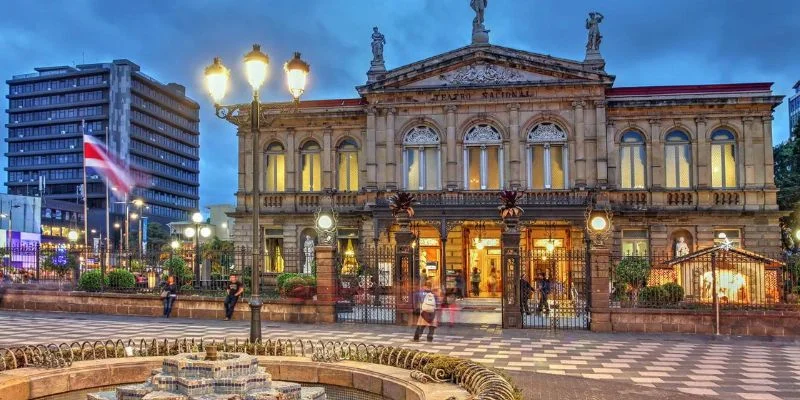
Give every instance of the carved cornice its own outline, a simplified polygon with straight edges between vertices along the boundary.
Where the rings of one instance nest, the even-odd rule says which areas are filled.
[[[766,116],[762,116],[761,118],[764,123],[770,122],[774,120],[774,116],[773,115],[770,115]]]
[[[586,102],[581,100],[582,101],[574,101],[571,103],[572,107],[576,109],[579,108],[583,108],[586,106]]]

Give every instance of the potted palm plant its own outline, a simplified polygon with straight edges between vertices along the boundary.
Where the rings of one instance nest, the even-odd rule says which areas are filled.
[[[501,217],[508,227],[511,228],[515,227],[519,218],[523,213],[523,209],[518,204],[519,200],[524,196],[524,192],[513,190],[503,190],[500,194],[501,205],[498,208]]]

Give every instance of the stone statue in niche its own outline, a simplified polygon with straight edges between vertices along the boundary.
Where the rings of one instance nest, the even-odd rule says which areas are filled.
[[[372,64],[383,64],[384,60],[383,53],[386,42],[384,35],[380,33],[378,27],[373,27],[372,40],[372,49],[373,57]]]
[[[676,244],[675,245],[675,257],[682,257],[688,255],[690,251],[684,237],[679,237]]]
[[[313,265],[315,257],[315,244],[313,240],[310,235],[306,235],[306,237],[303,248],[304,253],[305,257],[305,261],[303,265],[303,274],[309,274],[313,273]]]
[[[602,21],[604,17],[601,13],[597,12],[590,12],[589,17],[586,21],[586,28],[588,31],[588,38],[586,48],[588,52],[599,52],[599,48],[602,40],[602,35],[600,34],[599,25]]]

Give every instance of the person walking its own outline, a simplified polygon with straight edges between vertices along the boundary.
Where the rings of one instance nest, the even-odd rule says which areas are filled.
[[[173,276],[169,276],[164,284],[161,294],[163,301],[164,306],[163,315],[164,318],[169,318],[176,300],[177,296],[178,287]]]
[[[457,289],[449,289],[445,297],[444,302],[442,305],[442,309],[448,311],[448,318],[449,326],[453,327],[456,319],[456,315],[457,307],[456,303],[457,299]]]
[[[227,296],[224,303],[225,307],[225,319],[226,321],[231,319],[237,303],[244,290],[244,286],[238,280],[236,275],[230,275],[230,279],[227,292]]]
[[[521,312],[526,315],[531,315],[530,306],[530,298],[532,293],[534,289],[528,280],[527,276],[525,272],[522,272],[520,280],[520,292]]]
[[[470,280],[472,289],[472,294],[474,297],[478,297],[480,293],[480,289],[481,275],[477,267],[474,267],[471,276]]]
[[[428,326],[427,342],[433,342],[434,332],[438,322],[436,316],[436,310],[437,306],[436,297],[430,288],[427,284],[423,289],[422,300],[420,304],[420,314],[417,320],[413,341],[419,341],[421,335],[424,331]]]
[[[489,275],[487,279],[487,284],[490,295],[494,297],[497,290],[498,276],[497,270],[493,260],[491,263],[491,267]]]
[[[539,314],[543,312],[549,313],[548,297],[551,288],[549,278],[548,280],[543,272],[539,272],[537,276],[538,276],[537,283],[539,295],[539,301],[536,313]]]

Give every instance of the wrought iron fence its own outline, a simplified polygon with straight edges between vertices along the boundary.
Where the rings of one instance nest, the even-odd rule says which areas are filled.
[[[718,301],[721,310],[741,309],[780,309],[800,307],[797,300],[800,293],[800,256],[788,257],[784,254],[769,256],[755,253],[740,249],[716,246],[678,257],[671,254],[651,254],[645,255],[613,254],[610,267],[610,299],[612,307],[643,308],[711,309]]]
[[[144,252],[60,247],[48,248],[38,247],[0,248],[0,285],[7,287],[53,290],[78,290],[102,292],[143,293],[160,293],[168,276],[173,276],[181,294],[223,296],[227,290],[230,275],[239,275],[245,286],[247,296],[251,286],[252,251],[246,247],[222,249],[202,249],[197,253],[192,249],[150,249]],[[297,251],[288,248],[281,257],[278,264],[281,268],[276,271],[269,271],[265,262],[260,278],[260,286],[263,297],[278,296],[277,277],[282,273],[296,270],[302,263]]]
[[[395,251],[393,246],[376,246],[364,245],[357,248],[352,254],[347,251],[337,253],[337,292],[336,311],[337,321],[382,324],[394,324],[396,317],[396,292],[399,288],[394,285],[395,277]]]
[[[529,289],[520,281],[521,301],[521,312],[523,316],[523,327],[528,328],[569,329],[588,329],[588,305],[587,262],[584,249],[573,249],[556,248],[549,250],[542,247],[521,253],[521,271],[526,277]]]

